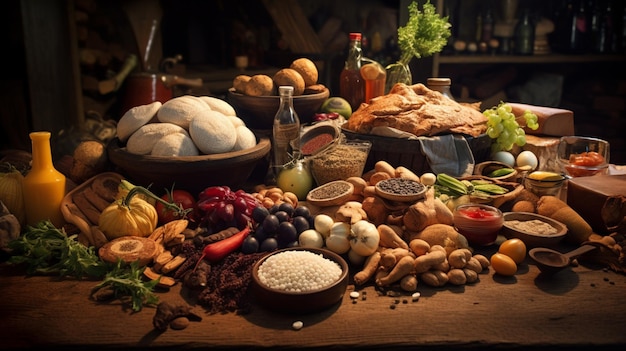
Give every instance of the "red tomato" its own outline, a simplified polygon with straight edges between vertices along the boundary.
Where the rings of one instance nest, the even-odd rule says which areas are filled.
[[[172,190],[174,191],[169,191],[160,198],[165,201],[174,203],[185,209],[191,209],[191,211],[187,213],[187,218],[193,218],[196,206],[196,201],[193,195],[187,191],[183,190]],[[160,224],[164,224],[174,220],[181,219],[174,211],[166,207],[163,203],[157,202],[155,207],[157,211]]]

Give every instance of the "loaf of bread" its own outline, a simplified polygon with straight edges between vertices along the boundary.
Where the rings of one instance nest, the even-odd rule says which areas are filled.
[[[363,134],[371,134],[372,129],[376,127],[390,127],[419,136],[431,136],[439,134],[452,133],[469,135],[475,137],[483,134],[486,130],[487,119],[479,110],[480,104],[461,104],[443,96],[440,92],[431,90],[421,83],[409,86],[398,82],[388,94],[372,99],[369,104],[363,103],[350,117],[345,127],[352,131]]]

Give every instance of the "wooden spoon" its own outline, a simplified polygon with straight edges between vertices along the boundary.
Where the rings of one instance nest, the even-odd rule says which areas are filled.
[[[536,263],[541,272],[545,274],[551,275],[556,273],[570,265],[572,259],[597,248],[595,245],[584,245],[567,253],[563,253],[547,248],[540,247],[534,248],[529,251],[529,255]]]

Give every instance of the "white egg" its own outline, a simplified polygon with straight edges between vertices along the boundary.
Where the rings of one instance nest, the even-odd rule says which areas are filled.
[[[492,159],[495,161],[501,162],[506,164],[512,167],[515,165],[515,157],[510,152],[506,151],[498,151],[493,155]]]
[[[519,154],[518,155],[516,159],[516,163],[517,167],[527,170],[531,170],[531,171],[536,169],[538,165],[538,160],[536,156],[533,152],[526,150],[527,151],[523,151]]]

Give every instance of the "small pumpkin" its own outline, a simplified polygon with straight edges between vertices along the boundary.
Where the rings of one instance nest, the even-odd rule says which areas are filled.
[[[23,190],[22,185],[24,177],[21,172],[11,165],[7,163],[7,170],[0,173],[0,202],[4,203],[10,213],[16,217],[22,226],[25,222],[25,205],[23,195]]]
[[[144,200],[135,196],[126,202],[126,198],[115,202],[103,210],[99,218],[99,227],[108,239],[111,240],[124,236],[134,236],[145,237],[151,234],[155,229],[158,222],[158,216],[155,207]]]
[[[160,202],[167,208],[176,211],[180,212],[180,217],[184,218],[189,211],[176,204],[165,201],[145,188],[140,186],[133,186],[123,198],[117,200],[102,211],[99,218],[99,229],[104,233],[108,240],[112,240],[124,236],[130,236],[147,237],[155,230],[158,222],[158,214],[154,205],[136,195],[142,194],[153,200]]]

